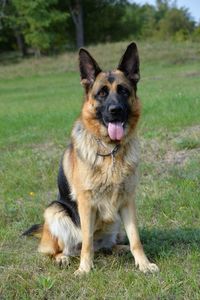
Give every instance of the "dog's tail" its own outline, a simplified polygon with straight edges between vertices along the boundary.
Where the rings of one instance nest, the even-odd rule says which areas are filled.
[[[43,224],[35,224],[33,225],[23,233],[22,232],[22,236],[33,236],[39,238],[41,238],[43,230]]]

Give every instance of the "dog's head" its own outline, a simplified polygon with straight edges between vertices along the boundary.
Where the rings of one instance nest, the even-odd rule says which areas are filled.
[[[98,138],[102,138],[108,142],[119,142],[124,140],[134,129],[137,123],[139,116],[139,102],[136,95],[137,83],[140,77],[139,72],[139,58],[136,43],[131,43],[127,48],[116,70],[105,72],[102,71],[97,63],[89,53],[84,49],[80,49],[79,55],[80,65],[81,82],[85,89],[85,100],[82,112],[82,119],[87,129]]]

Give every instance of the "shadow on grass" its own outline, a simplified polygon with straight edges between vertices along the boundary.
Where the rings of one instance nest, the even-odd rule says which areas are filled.
[[[200,229],[184,228],[178,228],[176,229],[171,229],[167,230],[155,229],[150,230],[142,229],[140,233],[141,238],[145,251],[149,257],[153,258],[153,259],[160,256],[173,254],[178,248],[181,252],[181,249],[185,250],[188,249],[198,249],[200,246]]]
[[[140,234],[141,241],[147,256],[151,261],[156,261],[160,257],[168,257],[175,254],[179,253],[178,256],[185,254],[185,251],[189,251],[196,250],[200,248],[200,229],[185,228],[169,229],[170,230],[164,229],[160,229],[156,228],[151,230],[141,229]],[[123,260],[124,256],[127,262],[132,260],[132,256],[131,252],[122,252],[118,254],[115,254],[111,251],[104,251],[104,249],[97,252],[97,256],[106,255],[111,256],[109,255],[114,255],[121,256]],[[129,244],[128,238],[123,243],[127,245]]]
[[[156,228],[151,230],[144,229],[140,229],[140,238],[146,254],[148,258],[152,261],[156,261],[160,257],[169,257],[172,255],[185,255],[186,251],[191,251],[195,250],[199,251],[200,247],[200,229],[195,228],[186,228],[168,229],[170,230],[164,229],[160,229]],[[118,254],[113,253],[112,250],[104,249],[99,250],[95,254],[96,257],[115,256],[120,256],[127,261],[132,261],[132,256],[131,252],[122,252]],[[127,237],[124,244],[129,244]]]

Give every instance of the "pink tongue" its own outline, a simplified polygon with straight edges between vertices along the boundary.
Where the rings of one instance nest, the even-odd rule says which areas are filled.
[[[114,123],[109,122],[108,127],[108,133],[111,140],[121,140],[124,135],[124,129],[122,123],[118,122]]]

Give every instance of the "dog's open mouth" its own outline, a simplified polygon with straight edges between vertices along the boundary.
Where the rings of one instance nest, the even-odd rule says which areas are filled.
[[[119,141],[123,138],[124,134],[124,122],[109,122],[108,125],[108,133],[111,140]]]

